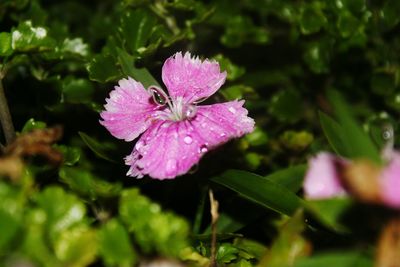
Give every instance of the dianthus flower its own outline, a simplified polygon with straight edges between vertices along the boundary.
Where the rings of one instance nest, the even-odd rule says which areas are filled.
[[[166,60],[162,68],[162,79],[168,91],[168,95],[160,88],[156,86],[151,86],[146,90],[141,83],[129,77],[121,80],[106,100],[105,110],[99,115],[103,118],[100,122],[114,137],[128,141],[138,139],[131,154],[125,158],[125,162],[130,168],[126,175],[140,178],[146,175],[158,179],[170,179],[188,172],[201,158],[209,150],[230,140],[241,136],[252,131],[254,127],[254,120],[247,116],[248,112],[243,106],[244,100],[207,105],[197,105],[216,92],[225,81],[226,72],[220,72],[219,64],[215,61],[206,60],[202,61],[198,58],[194,58],[188,52],[183,55],[179,52]]]
[[[306,173],[304,181],[304,192],[307,199],[321,199],[344,196],[350,194],[366,202],[382,204],[394,208],[400,208],[400,152],[392,150],[386,155],[382,155],[386,163],[382,166],[377,165],[367,160],[351,160],[335,156],[326,152],[321,152],[309,161],[309,167]]]

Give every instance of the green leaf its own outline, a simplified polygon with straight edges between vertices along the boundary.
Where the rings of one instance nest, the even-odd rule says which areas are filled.
[[[320,111],[319,110],[319,115],[320,123],[322,127],[324,134],[332,148],[336,153],[344,157],[350,157],[351,155],[351,148],[347,146],[346,145],[346,144],[344,132],[341,126],[333,119],[331,117]]]
[[[257,127],[255,127],[254,131],[248,134],[244,137],[247,142],[252,146],[262,146],[267,144],[268,142],[268,136],[261,128]]]
[[[303,112],[303,102],[300,95],[298,91],[291,89],[287,90],[282,90],[277,93],[272,97],[271,102],[269,106],[269,110],[271,114],[280,120],[285,121],[294,122],[299,120]]]
[[[36,121],[33,117],[26,122],[21,131],[21,133],[27,133],[35,129],[43,129],[47,127],[47,124],[45,122],[41,121]]]
[[[340,33],[343,38],[347,38],[351,36],[351,35],[355,33],[359,26],[359,22],[357,18],[347,11],[342,11],[339,15],[338,21],[337,22],[337,26]]]
[[[102,226],[99,232],[99,248],[100,254],[104,260],[107,266],[115,266],[117,265],[123,267],[133,266],[136,261],[136,254],[130,242],[128,233],[125,228],[121,225],[117,219],[112,219]]]
[[[86,68],[89,74],[89,80],[95,81],[103,83],[117,80],[121,78],[122,74],[118,68],[114,59],[111,55],[107,55],[99,54],[94,57],[88,64]]]
[[[55,42],[52,38],[48,37],[48,32],[45,28],[41,27],[34,27],[30,21],[26,21],[19,24],[18,27],[13,29],[11,33],[12,37],[12,49],[16,51],[26,52],[33,51],[49,51],[55,48]]]
[[[0,185],[0,197],[1,201],[0,206],[0,252],[8,246],[10,241],[14,238],[18,231],[20,227],[22,214],[23,209],[21,199],[17,191],[11,186],[5,183],[1,182]]]
[[[121,185],[118,183],[113,184],[95,177],[92,173],[82,168],[78,167],[64,167],[59,170],[59,175],[62,181],[69,185],[73,190],[82,194],[87,195],[91,197],[91,199],[95,199],[100,196],[104,197],[108,197],[115,196],[119,194],[121,190]]]
[[[230,59],[226,57],[221,54],[219,54],[214,57],[214,58],[219,64],[222,71],[226,71],[227,73],[227,79],[232,81],[237,79],[242,76],[245,72],[245,69],[232,63]]]
[[[320,6],[321,5],[306,5],[306,7],[301,10],[300,17],[300,28],[303,34],[310,34],[318,32],[327,22],[327,20]],[[319,2],[314,2],[317,3]]]
[[[329,266],[352,267],[372,267],[373,263],[372,259],[363,254],[359,252],[352,252],[344,251],[342,252],[334,252],[326,253],[315,255],[313,257],[301,259],[295,263],[294,267],[314,267]]]
[[[13,52],[12,45],[11,47],[11,43],[12,37],[11,39],[11,34],[6,32],[1,32],[0,35],[0,55],[1,57],[5,57],[10,56]]]
[[[340,224],[341,217],[345,212],[353,203],[350,198],[343,197],[341,198],[337,198],[318,200],[310,200],[306,202],[307,207],[307,211],[311,212],[320,222],[329,228],[337,232],[341,232],[343,233],[349,231],[344,226]]]
[[[241,196],[261,205],[262,206],[280,213],[288,215],[292,215],[297,209],[303,205],[302,199],[297,196],[287,188],[274,182],[270,178],[262,177],[252,173],[239,170],[228,170],[221,175],[211,178],[211,180],[227,187],[236,192]]]
[[[79,267],[87,266],[95,260],[97,252],[97,247],[96,232],[92,229],[85,227],[76,227],[74,228],[63,231],[57,239],[54,246],[55,254],[59,260],[64,263],[62,265],[66,266]]]
[[[122,17],[121,22],[121,26],[120,30],[126,42],[127,50],[134,54],[138,52],[140,48],[145,48],[154,28],[156,24],[156,18],[148,12],[142,9],[137,9],[132,12],[128,12]]]
[[[266,176],[266,178],[280,185],[285,187],[291,191],[296,192],[300,190],[303,184],[303,180],[305,172],[308,166],[304,165],[295,165],[297,166],[292,166],[285,169],[282,169],[275,172]]]
[[[89,48],[88,44],[84,43],[82,39],[83,38],[76,38],[72,39],[66,38],[63,43],[61,49],[61,50],[63,53],[67,53],[72,55],[76,55],[81,57],[85,57],[89,55]]]
[[[156,86],[161,87],[159,84],[146,68],[136,68],[135,66],[134,57],[130,55],[126,52],[120,49],[118,49],[118,61],[120,64],[123,72],[126,76],[130,76],[131,77],[137,81],[141,82],[144,86],[146,88],[152,85]]]
[[[176,257],[180,254],[182,250],[188,246],[188,242],[189,226],[185,220],[169,212],[162,212],[159,205],[150,201],[149,199],[141,195],[137,189],[123,190],[119,206],[119,212],[123,222],[128,226],[128,230],[134,233],[135,240],[146,253],[157,252],[165,256],[172,256]]]
[[[85,223],[86,207],[76,196],[65,192],[61,187],[49,186],[44,191],[37,195],[36,202],[41,209],[45,212],[46,226],[49,232],[52,241],[55,243],[63,232],[72,227]]]
[[[89,103],[92,99],[92,95],[94,92],[94,87],[92,83],[86,79],[78,79],[72,76],[67,76],[62,82],[62,98],[61,102],[74,103]]]
[[[96,140],[85,133],[83,132],[78,132],[78,133],[87,146],[99,157],[108,161],[115,163],[118,163],[108,155],[108,151],[104,148],[104,144],[102,144]]]
[[[330,67],[330,63],[332,55],[332,48],[335,40],[329,39],[321,39],[318,41],[313,41],[306,45],[305,51],[303,55],[304,60],[311,70],[313,72],[319,74],[328,72]]]
[[[56,146],[56,148],[62,152],[63,156],[63,161],[64,165],[68,166],[72,166],[76,164],[80,159],[81,155],[81,151],[79,148],[75,147],[71,147],[63,145]]]
[[[236,247],[242,251],[244,251],[248,254],[246,258],[251,259],[258,259],[258,260],[266,253],[267,249],[267,247],[261,243],[257,241],[252,240],[244,238],[236,238],[234,241],[235,248]],[[240,251],[239,254],[240,256]]]
[[[381,163],[380,155],[377,148],[372,141],[368,136],[357,123],[350,111],[350,109],[339,94],[338,92],[334,91],[329,91],[329,98],[334,109],[338,120],[341,126],[344,145],[351,149],[351,158],[367,158],[377,163]]]
[[[279,138],[282,144],[289,149],[296,151],[300,151],[305,149],[307,147],[313,142],[314,138],[314,136],[310,133],[306,131],[301,131],[297,132],[297,131],[288,130],[283,133]]]
[[[238,255],[239,251],[239,249],[229,243],[224,243],[220,245],[217,250],[216,259],[219,264],[228,263],[236,259]]]

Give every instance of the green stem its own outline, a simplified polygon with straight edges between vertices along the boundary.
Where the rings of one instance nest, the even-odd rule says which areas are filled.
[[[4,134],[5,140],[6,140],[6,144],[10,144],[15,138],[16,136],[12,120],[7,101],[4,91],[2,80],[0,77],[0,120]]]

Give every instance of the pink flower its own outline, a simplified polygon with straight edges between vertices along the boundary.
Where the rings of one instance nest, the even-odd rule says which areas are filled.
[[[392,156],[387,166],[382,170],[381,174],[380,183],[382,199],[385,204],[391,207],[400,208],[400,154],[397,152],[393,153],[392,152]]]
[[[326,152],[321,152],[316,156],[312,158],[309,162],[309,167],[306,174],[304,182],[304,192],[306,197],[310,199],[321,199],[335,197],[344,195],[345,191],[342,187],[337,168],[339,164],[346,164],[346,161],[331,154]]]
[[[198,106],[197,104],[216,92],[225,81],[226,72],[220,72],[219,64],[214,61],[206,60],[202,61],[193,57],[187,52],[184,56],[179,52],[166,60],[162,69],[162,79],[168,90],[169,96],[156,86],[151,86],[146,90],[141,83],[130,78],[121,80],[106,100],[105,110],[100,115],[102,119],[100,123],[108,129],[113,136],[127,141],[131,141],[139,137],[133,150],[125,159],[125,163],[131,167],[126,175],[140,178],[147,175],[157,179],[170,179],[188,172],[201,158],[209,150],[230,140],[241,136],[252,131],[254,127],[254,120],[247,116],[248,112],[243,106],[244,101],[234,101],[216,104]]]

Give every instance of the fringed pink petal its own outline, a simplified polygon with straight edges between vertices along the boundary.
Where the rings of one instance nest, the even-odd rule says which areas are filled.
[[[167,88],[172,99],[177,99],[178,97],[182,97],[186,103],[191,103],[209,97],[217,91],[225,81],[226,76],[226,72],[220,72],[219,62],[207,60],[202,61],[198,58],[192,58],[189,52],[186,52],[184,57],[180,51],[166,60],[162,69],[162,78]]]
[[[173,121],[158,121],[151,125],[147,131],[141,136],[131,154],[126,159],[126,164],[131,166],[127,175],[140,178],[146,175],[156,179],[171,179],[177,176],[185,174],[195,165],[196,165],[204,154],[211,149],[230,140],[230,139],[241,136],[252,131],[254,127],[254,122],[251,118],[247,117],[247,110],[242,107],[245,101],[235,101],[225,103],[198,107],[196,115],[193,119],[175,122]]]
[[[119,81],[119,86],[116,86],[114,90],[110,92],[110,97],[106,99],[105,111],[100,113],[101,118],[100,123],[107,128],[112,135],[120,139],[131,141],[136,138],[148,128],[152,121],[152,116],[158,107],[156,104],[151,101],[150,102],[151,96],[141,83],[137,82],[130,77],[127,79],[123,79]]]
[[[306,197],[310,199],[319,199],[330,198],[340,196],[345,194],[345,191],[341,184],[338,172],[337,171],[337,163],[344,163],[343,160],[325,152],[323,152],[314,157],[310,160],[308,170],[305,177],[304,184],[304,192]]]
[[[253,119],[247,116],[248,112],[247,109],[243,108],[244,100],[239,101],[234,101],[198,107],[197,113],[193,120],[191,120],[192,131],[196,134],[196,138],[200,140],[205,149],[212,148],[222,144],[234,138],[237,138],[253,131],[255,123]]]
[[[200,159],[204,153],[199,150],[200,145],[198,140],[190,136],[190,123],[187,121],[174,122],[170,121],[158,121],[151,126],[139,139],[132,152],[126,159],[126,164],[131,166],[127,174],[129,176],[140,178],[147,175],[155,179],[171,179],[188,172]]]

